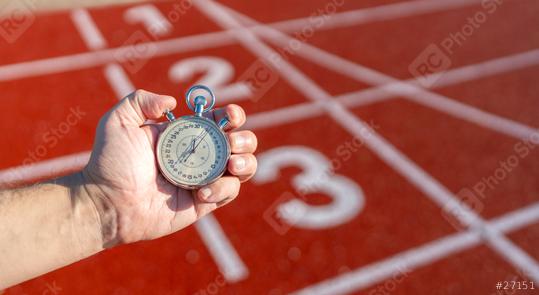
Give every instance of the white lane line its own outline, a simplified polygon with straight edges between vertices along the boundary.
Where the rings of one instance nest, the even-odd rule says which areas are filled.
[[[113,51],[114,50],[108,49],[93,52],[89,52],[42,59],[0,66],[0,81],[9,81],[37,76],[54,74],[99,66],[114,60]]]
[[[528,140],[532,135],[538,133],[537,129],[459,102],[439,94],[431,92],[418,86],[416,82],[409,83],[414,80],[402,81],[345,59],[296,39],[269,27],[258,29],[259,35],[275,45],[286,48],[294,41],[300,42],[300,49],[296,51],[296,55],[324,67],[347,76],[361,82],[379,86],[396,96],[400,96],[430,108],[452,116],[521,140]],[[532,64],[539,64],[539,50],[533,50],[518,57],[518,63],[512,64],[513,59],[500,59],[492,68],[499,71],[503,68],[517,68],[527,63]],[[453,71],[445,83],[441,78],[442,85],[449,85],[455,81],[464,80],[474,72],[461,67],[461,71]],[[226,8],[226,10],[241,19],[249,25],[253,25],[257,23],[246,16]]]
[[[0,186],[16,186],[32,180],[41,179],[52,176],[62,175],[69,171],[74,171],[80,169],[86,165],[90,156],[90,151],[63,156],[26,165],[23,165],[2,170],[0,170]]]
[[[428,197],[442,208],[448,207],[454,209],[449,212],[466,227],[489,230],[489,234],[484,237],[502,257],[507,258],[509,263],[522,270],[533,280],[539,283],[539,266],[535,260],[517,247],[503,235],[494,229],[486,228],[483,220],[466,204],[462,203],[446,188],[423,170],[373,130],[365,123],[350,112],[340,104],[332,102],[331,96],[295,67],[283,59],[279,60],[275,59],[279,54],[263,43],[250,31],[242,26],[221,4],[208,0],[199,0],[194,2],[194,5],[216,23],[226,29],[235,29],[235,36],[242,45],[254,54],[274,67],[276,71],[280,73],[282,77],[288,79],[291,85],[308,98],[317,102],[322,103],[327,113],[344,128],[359,138],[362,138],[367,146],[391,167],[410,181]],[[277,34],[281,34],[270,27],[266,28]]]
[[[227,281],[231,283],[244,279],[248,274],[247,268],[239,256],[222,230],[217,220],[210,214],[206,218],[200,225],[196,227],[203,240],[213,257],[218,267]],[[109,84],[119,99],[135,90],[134,86],[122,67],[116,63],[110,63],[105,66],[104,71],[105,76]],[[93,20],[86,10],[81,10],[80,14],[85,15],[84,21],[80,23],[79,32],[84,40],[96,39],[96,36],[102,36]]]
[[[403,276],[414,269],[429,265],[443,258],[480,244],[481,238],[477,232],[470,231],[449,236],[410,250],[402,252],[396,255],[378,262],[371,264],[341,275],[328,279],[292,293],[296,295],[328,295],[345,294],[359,291],[396,276]]]
[[[447,257],[471,248],[480,244],[482,232],[475,230],[471,230],[465,232],[454,234],[406,251],[372,264],[364,266],[352,271],[323,281],[294,292],[293,295],[326,295],[344,294],[358,291],[369,287],[398,275],[405,278],[409,272],[433,263]],[[516,210],[495,219],[488,223],[489,227],[507,233],[516,231],[539,221],[539,203],[536,203],[531,206]],[[513,222],[517,220],[520,222]]]
[[[262,112],[251,115],[249,115],[245,124],[242,128],[245,129],[257,129],[269,127],[273,127],[277,125],[295,122],[306,119],[325,114],[324,110],[318,103],[307,102],[270,111]]]
[[[437,94],[424,91],[418,95],[406,94],[406,98],[419,104],[452,116],[459,119],[473,123],[486,129],[489,129],[519,140],[528,141],[536,134],[539,132],[537,129],[526,125],[479,109]]]
[[[209,251],[219,267],[220,271],[228,282],[233,283],[243,280],[248,276],[249,272],[247,268],[239,256],[237,252],[226,236],[216,218],[211,214],[209,214],[194,224]]]
[[[495,228],[501,231],[508,231],[513,228],[522,228],[529,224],[535,223],[535,216],[539,215],[539,202],[532,205],[525,208],[526,209],[519,210],[520,213],[516,214],[516,212],[507,214],[505,219],[496,218],[493,220],[496,224]]]
[[[417,1],[409,1],[391,4],[381,5],[373,7],[337,13],[329,18],[325,16],[318,16],[310,18],[304,18],[281,21],[270,25],[274,28],[286,32],[300,31],[307,27],[311,27],[319,22],[323,22],[323,29],[326,30],[344,27],[348,27],[375,22],[387,21],[424,14],[428,14],[443,11],[475,5],[479,5],[481,1],[475,0],[454,0],[450,1],[430,0],[421,0]],[[260,27],[256,26],[252,28],[256,30]]]
[[[526,52],[520,53],[485,61],[475,64],[468,65],[446,71],[443,78],[434,85],[432,89],[440,88],[457,84],[464,83],[492,76],[522,69],[539,65],[539,49],[535,49]],[[398,83],[390,83],[360,91],[337,96],[336,98],[340,100],[344,105],[354,107],[398,97],[396,93],[399,89],[400,80]],[[404,82],[414,84],[419,83],[414,79],[409,79]],[[356,99],[361,101],[356,103]]]
[[[89,12],[85,9],[76,9],[71,12],[71,17],[74,24],[80,35],[90,50],[99,50],[108,47],[104,37],[93,20]],[[104,74],[108,82],[108,83],[115,93],[119,100],[135,90],[135,88],[131,82],[123,69],[119,64],[111,62],[105,65]]]
[[[88,48],[92,50],[98,50],[107,47],[107,43],[103,37],[86,9],[73,9],[70,15],[73,22],[83,39]]]
[[[511,263],[522,276],[528,277],[535,282],[539,282],[539,265],[532,256],[514,243],[510,239],[506,237],[499,231],[491,227],[487,227],[483,232],[483,237],[488,245],[507,261]]]
[[[447,71],[444,75],[444,79],[440,80],[433,88],[437,88],[471,81],[491,76],[534,66],[539,64],[539,58],[531,58],[539,55],[539,50],[532,50],[524,53],[511,55],[457,68]],[[302,103],[296,105],[285,107],[271,111],[250,115],[248,120],[244,128],[249,128],[253,129],[258,128],[271,127],[282,124],[290,123],[317,116],[324,113],[321,105],[310,103]],[[346,107],[351,108],[367,105],[396,98],[395,91],[391,89],[397,83],[392,83],[338,95],[334,98]],[[406,81],[410,83],[417,83],[411,79]]]
[[[444,73],[441,79],[435,84],[435,88],[439,88],[469,81],[475,79],[483,78],[508,72],[523,69],[529,67],[535,66],[539,64],[539,49],[534,49],[528,51],[497,58],[479,63],[464,66],[450,70]],[[415,79],[405,81],[409,83],[418,83]],[[425,77],[428,79],[431,77]]]
[[[0,66],[0,81],[7,81],[36,76],[52,74],[94,67],[117,61],[116,56],[130,56],[133,50],[133,45],[127,45],[114,48],[104,49],[88,52],[43,59]],[[145,46],[156,49],[151,55],[146,55],[141,51],[139,58],[149,58],[190,51],[200,50],[225,45],[233,44],[234,40],[229,36],[231,32],[221,31],[214,33],[208,33],[197,35],[172,39],[163,41],[142,43],[136,46]]]
[[[135,88],[124,70],[120,65],[115,63],[111,63],[106,65],[104,71],[105,76],[110,85],[115,93],[117,98],[120,99],[135,91]]]
[[[385,12],[392,13],[396,17],[403,17],[478,4],[473,1],[458,0],[448,0],[432,1],[418,0],[408,2],[343,12],[334,14],[328,21],[326,16],[307,17],[277,22],[269,24],[287,32],[294,32],[302,29],[306,26],[312,26],[322,21],[323,23],[317,30],[331,29],[376,21],[381,17],[384,18]],[[98,50],[89,52],[42,59],[0,66],[0,81],[7,81],[24,78],[64,72],[93,67],[116,61],[115,56],[126,56],[124,52],[130,53],[133,49],[129,45],[115,48]],[[228,45],[235,43],[233,33],[228,31],[219,31],[155,42],[144,44],[157,50],[151,57],[155,57],[196,50]],[[101,46],[98,41],[91,41],[97,45],[89,45],[89,48]],[[261,26],[256,26],[252,30],[259,30]],[[140,58],[148,58],[151,56],[140,56]],[[398,9],[403,11],[399,16]]]

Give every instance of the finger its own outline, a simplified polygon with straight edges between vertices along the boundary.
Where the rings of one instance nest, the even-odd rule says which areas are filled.
[[[176,99],[170,96],[157,94],[142,90],[137,90],[124,98],[115,106],[111,112],[111,115],[117,116],[123,124],[140,126],[143,125],[146,120],[160,118],[166,110],[173,110],[176,106]]]
[[[232,200],[239,194],[240,186],[240,182],[237,177],[229,176],[225,176],[212,183],[200,189],[196,192],[196,195],[199,200],[204,203],[214,203],[221,204],[225,201],[228,202]]]
[[[252,154],[245,153],[247,154],[235,154],[230,157],[228,164],[228,170],[232,175],[236,176],[243,182],[249,179],[253,176],[256,171],[257,167],[257,161],[255,156]]]
[[[246,120],[246,115],[243,109],[239,105],[231,104],[224,107],[220,108],[208,113],[205,113],[205,117],[212,119],[217,123],[226,116],[229,120],[229,124],[223,129],[226,131],[238,128],[244,124]]]
[[[251,131],[247,130],[242,130],[244,131],[239,131],[231,132],[227,134],[231,147],[232,153],[254,153],[257,147],[257,138],[255,134]]]

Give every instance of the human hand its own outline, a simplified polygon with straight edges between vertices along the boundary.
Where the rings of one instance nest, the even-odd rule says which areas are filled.
[[[166,109],[173,110],[177,103],[173,97],[155,94],[142,90],[137,90],[122,100],[111,110],[102,117],[98,126],[92,154],[89,162],[82,172],[86,191],[95,204],[100,216],[105,245],[109,247],[119,243],[126,243],[157,238],[177,231],[193,223],[210,212],[230,202],[238,195],[241,183],[251,178],[256,171],[257,161],[253,154],[257,145],[257,138],[252,131],[230,131],[243,125],[246,119],[245,113],[242,108],[236,105],[230,105],[204,114],[217,122],[226,115],[230,121],[226,129],[231,146],[232,154],[228,164],[228,173],[213,183],[194,191],[186,190],[172,185],[159,172],[155,155],[155,149],[159,135],[166,128],[167,123],[145,124],[146,120],[154,120],[161,117]]]

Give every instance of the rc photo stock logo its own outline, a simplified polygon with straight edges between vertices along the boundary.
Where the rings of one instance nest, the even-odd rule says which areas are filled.
[[[484,204],[482,200],[472,190],[468,188],[464,188],[457,193],[458,198],[455,203],[447,203],[442,209],[442,215],[454,228],[458,230],[462,230],[466,228],[468,224],[464,224],[469,221],[471,220],[466,220],[467,216],[462,209],[464,208],[469,209],[477,213],[483,212],[484,208]]]
[[[34,6],[31,2],[23,0],[22,1],[16,0],[11,0],[0,5],[0,35],[7,43],[12,44],[18,40],[30,27],[35,21]]]
[[[427,46],[408,67],[409,72],[414,76],[419,84],[426,88],[431,88],[443,75],[452,65],[450,57],[454,54],[454,52],[465,44],[467,40],[473,36],[476,31],[480,29],[482,25],[486,23],[490,15],[496,12],[498,8],[503,2],[502,0],[481,0],[481,9],[477,11],[472,15],[467,17],[465,23],[456,31],[450,33],[438,44],[432,43]]]
[[[305,209],[298,200],[300,197],[289,191],[283,193],[264,211],[263,216],[264,220],[280,235],[284,235],[297,223],[299,219],[307,213]]]
[[[134,74],[141,70],[150,58],[154,56],[157,50],[156,45],[153,43],[151,38],[142,31],[135,31],[124,43],[122,47],[118,48],[114,53],[114,56],[117,61],[123,64],[127,71]]]
[[[249,99],[253,102],[257,102],[277,83],[279,79],[279,75],[272,69],[272,67],[262,60],[259,59],[252,63],[249,67],[237,80],[245,83],[249,89],[251,94]]]
[[[414,76],[421,85],[427,88],[431,87],[438,81],[445,71],[447,71],[451,66],[451,61],[447,54],[438,46],[435,44],[431,44],[410,64],[409,69],[410,73]]]

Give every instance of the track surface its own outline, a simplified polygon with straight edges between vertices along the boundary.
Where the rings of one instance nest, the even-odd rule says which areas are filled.
[[[260,172],[253,181],[244,185],[239,200],[186,230],[158,240],[119,247],[9,289],[4,294],[339,294],[507,294],[495,289],[497,281],[539,281],[539,148],[539,88],[536,81],[539,74],[539,4],[532,0],[505,1],[395,1],[229,1],[217,3],[199,1],[192,7],[183,2],[163,2],[32,15],[27,27],[11,43],[1,40],[0,88],[4,113],[0,118],[3,138],[0,181],[4,185],[19,185],[81,168],[87,159],[98,118],[119,99],[137,87],[180,97],[191,84],[202,81],[216,88],[221,105],[230,102],[241,104],[249,114],[248,128],[253,128],[259,137]],[[468,35],[435,57],[451,64],[434,84],[415,78],[410,66],[432,43],[440,49],[445,39],[460,32]],[[271,78],[258,92],[249,92],[244,82],[276,52],[287,55],[270,74]],[[485,18],[470,29],[467,19],[481,13]],[[267,25],[247,31],[237,25],[254,25],[253,21]],[[534,290],[516,290],[514,294],[539,294],[539,286]],[[293,35],[311,44],[297,47]],[[334,173],[320,173],[333,164]],[[187,113],[183,104],[175,113]],[[82,115],[73,121],[71,111]]]

